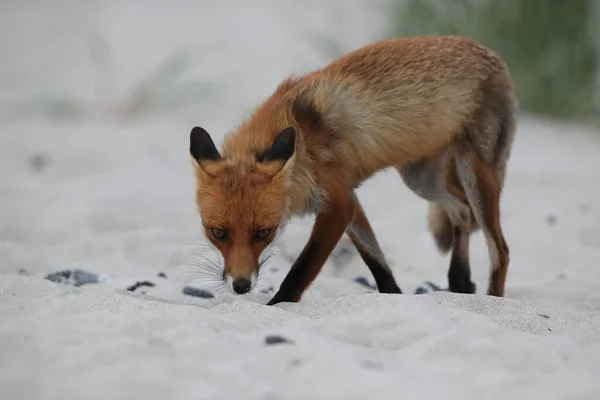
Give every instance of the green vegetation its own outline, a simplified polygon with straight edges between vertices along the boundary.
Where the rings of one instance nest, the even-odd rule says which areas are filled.
[[[520,103],[521,109],[536,114],[568,119],[600,116],[600,31],[597,26],[600,22],[600,4],[592,0],[395,0],[393,18],[393,36],[408,36],[428,34],[457,34],[471,37],[492,48],[505,59],[514,78]]]

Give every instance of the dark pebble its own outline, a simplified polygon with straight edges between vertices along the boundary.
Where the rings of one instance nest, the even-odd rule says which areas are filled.
[[[550,316],[546,314],[538,314],[539,316],[543,318],[548,318],[546,319],[550,318]]]
[[[283,344],[287,343],[288,344],[292,344],[294,343],[290,340],[281,336],[277,335],[270,335],[265,338],[265,344],[268,345]]]
[[[264,294],[268,294],[274,291],[274,287],[272,286],[269,287],[265,289],[262,289],[260,292]]]
[[[183,294],[201,298],[214,298],[214,295],[210,292],[203,289],[195,288],[196,287],[185,286],[183,289]]]
[[[32,170],[37,172],[42,170],[47,166],[48,162],[48,156],[44,154],[40,153],[32,155],[29,159],[29,164]]]
[[[65,270],[53,273],[46,276],[45,278],[56,283],[60,283],[65,284],[72,285],[77,287],[88,284],[95,284],[100,282],[99,275],[76,269],[74,270]]]
[[[28,276],[29,274],[24,268],[20,268],[18,272],[20,276],[21,275]]]
[[[367,278],[360,276],[362,277],[356,277],[353,281],[364,286],[368,288],[373,290],[377,290],[377,289],[376,285],[371,285],[367,279]]]
[[[295,359],[291,361],[290,364],[293,367],[297,367],[301,365],[301,360],[297,359]]]
[[[130,291],[134,291],[140,287],[144,286],[147,287],[154,287],[155,285],[155,284],[149,281],[139,281],[134,284],[128,287],[127,290]]]
[[[167,277],[165,273],[163,272],[159,272],[158,275],[158,277],[163,278],[165,278],[166,280]]]
[[[439,291],[446,291],[440,287],[429,281],[426,281],[425,284],[419,287],[415,290],[414,294],[422,294],[434,292]]]
[[[359,363],[364,367],[364,368],[372,370],[381,370],[383,369],[383,365],[379,362],[370,360],[364,360]]]
[[[552,215],[550,215],[546,217],[546,222],[551,226],[556,224],[557,220],[556,216]]]

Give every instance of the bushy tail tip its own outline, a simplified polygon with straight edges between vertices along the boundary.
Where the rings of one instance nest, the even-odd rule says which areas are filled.
[[[442,207],[435,203],[429,203],[428,226],[434,238],[436,244],[439,250],[443,254],[448,253],[453,244],[454,234],[451,222],[446,212]]]

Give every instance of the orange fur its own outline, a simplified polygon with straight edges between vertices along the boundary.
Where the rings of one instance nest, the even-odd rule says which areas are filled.
[[[432,159],[462,140],[475,141],[470,131],[495,139],[498,134],[491,127],[502,123],[501,116],[496,117],[494,109],[482,109],[490,98],[506,108],[511,118],[514,104],[512,82],[506,66],[495,53],[468,38],[455,36],[425,36],[391,39],[374,43],[347,54],[325,67],[309,74],[285,79],[250,117],[226,136],[219,157],[193,157],[197,181],[197,206],[208,236],[221,251],[225,260],[225,275],[247,279],[256,268],[259,255],[272,240],[281,224],[294,216],[309,213],[318,215],[310,241],[270,305],[280,301],[298,301],[302,293],[318,273],[335,244],[354,219],[356,208],[353,191],[362,182],[384,168],[405,166]],[[259,155],[274,148],[278,137],[289,126],[296,132],[289,156],[261,161]],[[215,227],[228,230],[230,241],[219,241],[212,237],[210,229]],[[260,229],[272,229],[269,240],[257,243],[252,240],[253,234]],[[481,143],[482,159],[486,160],[486,148],[496,144],[484,139]],[[505,160],[498,160],[497,173],[503,176]],[[365,241],[376,241],[369,227]],[[440,173],[455,165],[451,162],[445,162]],[[362,211],[359,219],[363,226],[369,226]],[[455,174],[447,177],[448,182],[458,181]],[[461,188],[454,190],[465,200]],[[500,157],[508,158],[508,151]]]

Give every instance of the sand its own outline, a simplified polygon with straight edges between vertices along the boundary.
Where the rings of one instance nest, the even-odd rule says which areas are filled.
[[[187,149],[188,133],[192,125],[202,125],[219,140],[288,73],[300,73],[324,64],[332,58],[315,37],[332,36],[344,52],[381,37],[386,25],[380,9],[356,0],[353,8],[341,2],[311,3],[255,1],[252,8],[242,1],[153,3],[105,1],[84,4],[63,0],[64,9],[35,2],[0,6],[0,101],[2,105],[0,144],[0,392],[3,399],[279,399],[598,399],[600,388],[600,134],[590,128],[521,115],[502,202],[502,222],[512,254],[505,299],[484,296],[488,270],[487,250],[480,232],[472,238],[471,263],[478,294],[471,296],[440,292],[413,296],[414,290],[428,280],[445,287],[449,257],[439,255],[426,228],[426,204],[411,193],[393,171],[377,175],[357,192],[405,295],[381,295],[353,280],[373,278],[346,239],[342,241],[300,303],[265,307],[309,235],[312,218],[298,220],[288,226],[271,249],[275,253],[266,266],[253,293],[237,297],[216,285],[214,276],[198,265],[199,254],[218,260],[205,246],[193,201],[194,189]],[[166,110],[161,106],[125,120],[116,112],[136,82],[153,71],[159,62],[181,47],[196,56],[186,80],[208,80],[216,90],[185,108]],[[96,30],[107,36],[114,61],[114,96],[94,104],[93,76],[86,53],[86,33]],[[79,118],[50,119],[36,111],[29,100],[58,94],[88,101]],[[76,287],[44,280],[46,274],[77,268],[104,276],[105,282]],[[184,285],[208,290],[216,297],[202,299],[183,294]],[[126,290],[139,281],[150,281],[153,286]]]

